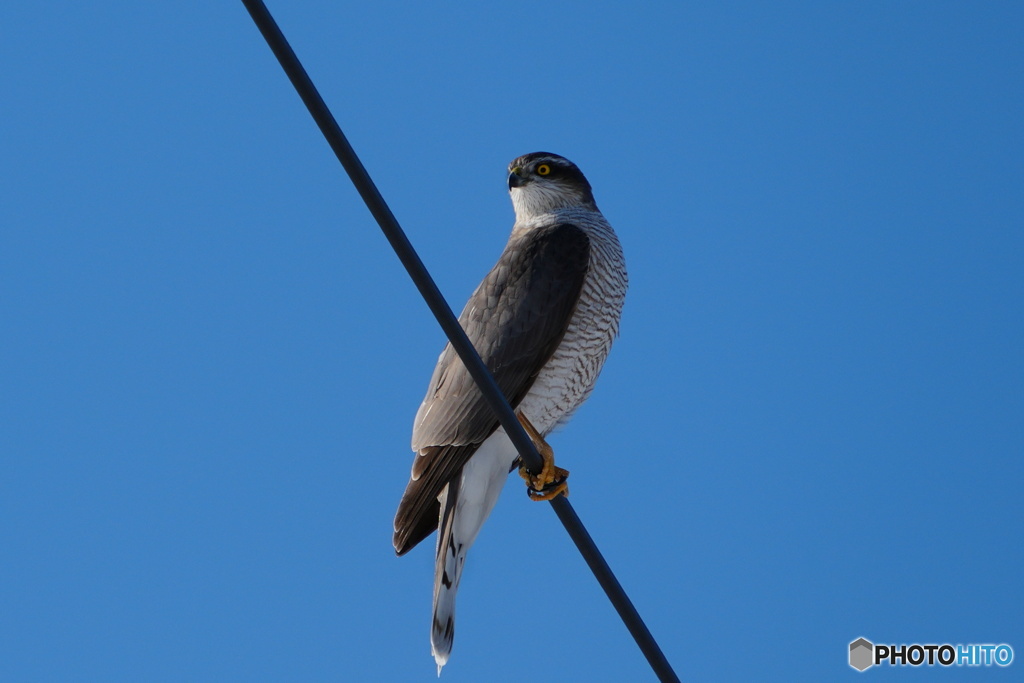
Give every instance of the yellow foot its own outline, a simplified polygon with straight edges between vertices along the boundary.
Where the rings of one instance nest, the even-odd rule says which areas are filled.
[[[536,447],[543,460],[543,469],[538,475],[533,475],[522,465],[519,470],[519,474],[527,482],[527,492],[530,499],[536,501],[549,501],[559,495],[568,496],[567,478],[570,472],[562,468],[555,466],[553,451],[550,446],[522,412],[518,412],[517,417]]]

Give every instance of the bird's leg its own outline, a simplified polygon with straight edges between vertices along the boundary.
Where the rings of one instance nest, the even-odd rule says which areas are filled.
[[[524,465],[520,467],[519,474],[527,482],[527,493],[531,500],[538,501],[546,501],[551,500],[560,494],[568,496],[567,478],[569,474],[567,470],[555,466],[553,450],[524,414],[520,411],[516,414],[521,424],[533,442],[543,460],[543,469],[538,475],[532,475]]]

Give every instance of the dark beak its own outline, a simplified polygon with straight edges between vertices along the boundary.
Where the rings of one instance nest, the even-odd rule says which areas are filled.
[[[508,185],[510,190],[517,187],[521,187],[526,184],[527,180],[513,171],[509,174],[508,179]]]

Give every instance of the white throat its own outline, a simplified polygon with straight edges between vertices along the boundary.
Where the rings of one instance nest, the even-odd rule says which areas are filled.
[[[514,187],[509,190],[516,216],[516,222],[524,222],[542,215],[548,214],[561,210],[575,208],[589,208],[584,203],[584,198],[575,192],[566,192],[564,188],[556,187],[544,183],[534,182],[522,187]]]

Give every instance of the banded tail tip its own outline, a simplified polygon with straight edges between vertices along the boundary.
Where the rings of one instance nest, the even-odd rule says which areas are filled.
[[[446,664],[449,658],[449,653],[442,653],[435,651],[431,654],[433,654],[435,661],[437,665],[437,675],[439,679],[441,675],[442,669]]]

